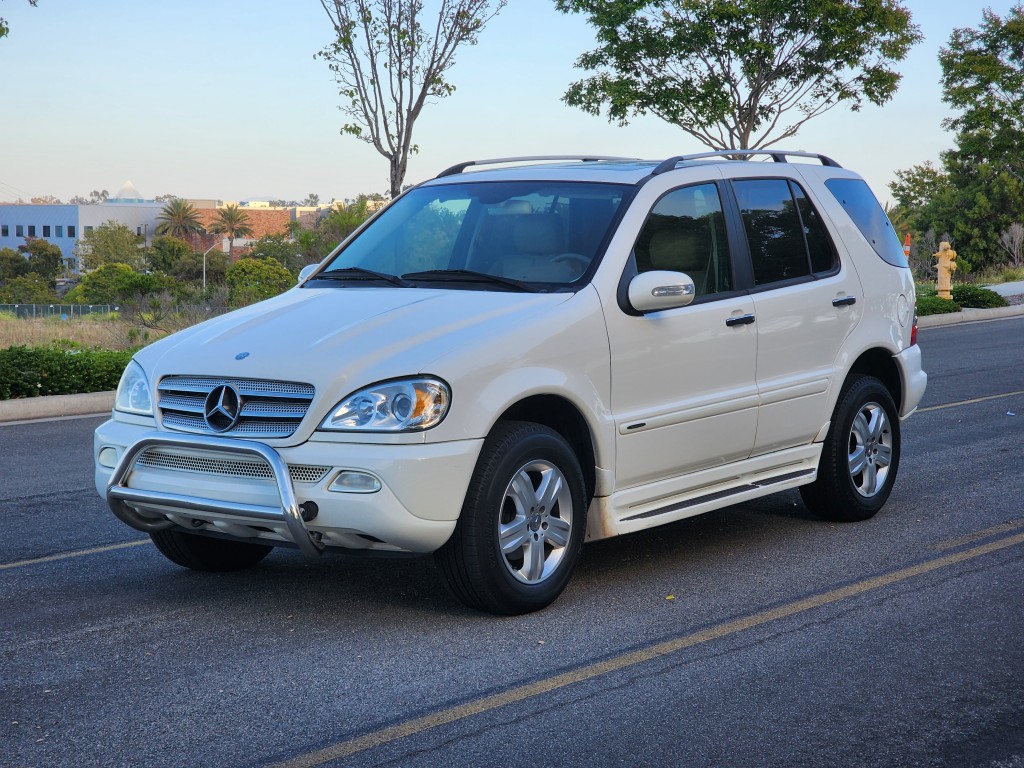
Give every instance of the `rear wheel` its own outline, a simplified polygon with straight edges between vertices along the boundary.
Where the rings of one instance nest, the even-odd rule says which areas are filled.
[[[513,615],[537,610],[551,604],[566,587],[580,553],[586,525],[586,493],[582,472],[573,450],[559,434],[541,425],[523,422],[507,422],[497,425],[483,446],[455,532],[435,558],[453,594],[467,606],[495,613]]]
[[[900,426],[896,407],[887,389],[879,380],[869,376],[860,376],[850,381],[839,398],[823,448],[817,480],[812,484],[801,487],[801,495],[809,508],[824,519],[842,522],[865,520],[873,516],[885,503],[895,482],[900,456]]]
[[[261,561],[273,548],[272,546],[216,538],[193,534],[171,528],[150,533],[150,537],[160,552],[174,563],[194,570],[216,572],[239,570],[252,566]]]

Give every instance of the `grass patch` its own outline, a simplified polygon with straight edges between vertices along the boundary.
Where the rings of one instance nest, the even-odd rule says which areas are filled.
[[[73,343],[82,347],[121,350],[137,348],[156,339],[163,334],[126,322],[115,315],[102,315],[62,320],[58,317],[19,318],[9,313],[0,313],[0,350],[15,346],[43,347],[61,343]]]

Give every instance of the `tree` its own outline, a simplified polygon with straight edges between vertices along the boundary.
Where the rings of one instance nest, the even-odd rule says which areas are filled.
[[[1015,222],[1008,227],[1000,236],[1000,245],[1010,258],[1010,262],[1015,268],[1024,267],[1024,225]]]
[[[188,201],[172,197],[164,206],[157,218],[158,224],[155,231],[157,235],[168,235],[178,238],[184,239],[202,230],[199,214],[194,205]]]
[[[0,38],[6,37],[9,33],[9,26],[5,20],[0,16]],[[29,5],[36,7],[38,0],[28,0]]]
[[[106,264],[115,263],[126,264],[137,271],[145,267],[145,254],[142,248],[142,238],[133,233],[125,224],[109,220],[87,232],[77,241],[74,252],[83,270],[94,270]]]
[[[250,247],[249,258],[260,259],[273,258],[296,274],[303,264],[299,248],[296,242],[288,236],[279,234],[269,234],[253,242]]]
[[[167,277],[159,275],[149,275],[138,273],[127,264],[107,263],[82,277],[82,281],[75,289],[81,301],[93,304],[114,304],[141,297],[168,289],[172,283]]]
[[[24,275],[9,279],[0,289],[0,303],[50,303],[56,299],[51,283],[35,272]]]
[[[197,285],[201,284],[204,272],[202,255],[190,252],[177,260],[172,267],[171,274],[178,281]],[[216,286],[223,285],[225,281],[225,274],[228,267],[228,256],[215,248],[207,254],[206,261],[206,281],[208,286]]]
[[[310,207],[314,207],[318,205],[320,200],[319,195],[314,193],[310,193],[302,202],[302,206]]]
[[[423,0],[320,0],[334,30],[335,39],[317,55],[327,61],[346,103],[340,108],[352,122],[345,123],[341,130],[370,144],[389,161],[390,192],[393,198],[401,192],[410,153],[417,150],[412,141],[414,125],[428,99],[439,99],[453,94],[454,88],[445,75],[455,62],[455,52],[461,44],[475,44],[482,29],[506,5],[504,0],[440,0],[440,9],[432,32],[422,26]]]
[[[150,268],[165,274],[172,274],[175,264],[192,253],[192,248],[188,243],[176,237],[168,235],[155,237],[147,254]]]
[[[26,257],[22,254],[10,248],[5,247],[0,249],[0,282],[24,275],[31,271]]]
[[[31,204],[44,205],[59,205],[63,204],[60,199],[52,195],[45,195],[43,196],[33,197],[29,200]]]
[[[236,204],[231,203],[217,210],[215,218],[208,228],[211,233],[226,236],[229,240],[229,259],[233,259],[233,239],[249,237],[254,233],[249,222],[248,212],[244,211]]]
[[[19,248],[25,252],[29,269],[52,283],[64,270],[64,260],[62,251],[59,247],[43,239],[35,238],[30,238]]]
[[[105,190],[93,190],[90,194],[90,204],[98,204],[106,201],[109,197],[109,191]]]
[[[243,258],[228,268],[226,276],[229,292],[229,303],[235,306],[245,305],[270,298],[286,290],[294,285],[294,279],[291,273],[279,262],[274,259],[261,259]]]
[[[855,112],[865,100],[878,105],[890,100],[902,76],[892,68],[922,36],[898,0],[820,0],[812,3],[771,0],[632,0],[623,3],[604,0],[554,0],[558,11],[584,13],[596,31],[599,47],[579,57],[575,65],[594,74],[569,86],[563,101],[597,116],[606,108],[609,119],[625,126],[631,117],[650,113],[680,128],[712,149],[763,148],[795,135],[804,123],[844,102]]]
[[[1024,157],[1019,150],[1024,136],[1024,6],[1015,5],[1005,20],[989,9],[982,10],[982,22],[979,28],[958,28],[953,31],[948,46],[941,49],[939,58],[942,69],[943,100],[961,113],[945,120],[943,125],[958,132],[958,159],[964,162],[986,161],[1000,163],[1019,177],[1024,175]]]

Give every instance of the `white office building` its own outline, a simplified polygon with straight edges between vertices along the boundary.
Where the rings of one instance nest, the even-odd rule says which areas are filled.
[[[60,247],[65,259],[72,267],[73,272],[79,272],[74,250],[77,240],[93,229],[109,221],[123,224],[150,243],[158,223],[157,218],[165,204],[142,199],[129,181],[115,199],[96,205],[48,205],[22,204],[0,205],[0,248],[6,247],[16,250],[30,237],[46,240]],[[133,194],[121,194],[126,191]]]

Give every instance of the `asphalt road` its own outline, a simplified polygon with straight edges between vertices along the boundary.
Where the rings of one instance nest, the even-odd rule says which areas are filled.
[[[405,766],[875,766],[1024,767],[1024,477],[1024,318],[923,330],[920,340],[930,381],[921,411],[904,424],[904,453],[897,486],[886,508],[870,522],[842,526],[813,519],[793,491],[644,533],[589,545],[570,588],[552,608],[523,618],[498,618],[472,613],[448,598],[429,559],[377,560],[338,556],[311,562],[282,549],[248,572],[211,576],[181,570],[112,516],[91,486],[91,418],[0,426],[0,766],[218,766],[286,765]]]

